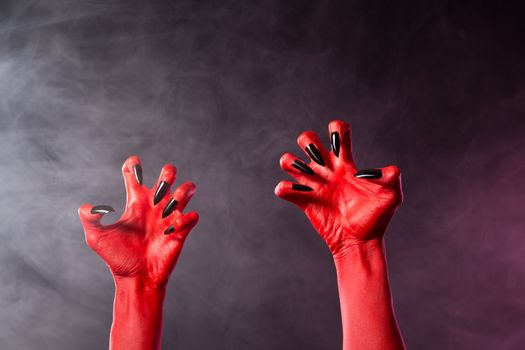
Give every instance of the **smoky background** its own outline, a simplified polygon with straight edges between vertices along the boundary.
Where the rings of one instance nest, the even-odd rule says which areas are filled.
[[[198,185],[197,193],[187,209],[200,212],[200,222],[190,235],[170,281],[164,312],[163,349],[338,349],[342,344],[335,272],[329,251],[297,208],[274,197],[273,188],[285,175],[278,166],[279,156],[288,150],[303,157],[294,140],[304,130],[318,131],[328,146],[327,123],[336,118],[348,121],[353,127],[355,157],[360,168],[397,165],[402,169],[405,200],[386,233],[390,281],[398,320],[409,349],[521,349],[525,341],[525,248],[523,208],[525,204],[525,90],[523,5],[450,1],[270,1],[1,0],[0,13],[0,349],[105,349],[112,317],[113,283],[105,265],[86,245],[76,209],[84,203],[113,205],[118,211],[105,217],[105,223],[117,220],[126,201],[120,168],[127,156],[137,153],[142,159],[146,184],[152,186],[164,162],[178,166],[178,184],[191,179]]]

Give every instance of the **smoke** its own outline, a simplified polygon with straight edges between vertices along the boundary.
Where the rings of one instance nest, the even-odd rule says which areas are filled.
[[[164,348],[188,349],[325,349],[341,347],[341,334],[335,274],[328,251],[298,209],[273,197],[273,186],[284,177],[277,160],[286,150],[301,156],[294,139],[303,130],[316,130],[327,141],[327,122],[340,117],[353,125],[355,159],[362,168],[397,164],[402,169],[405,200],[386,235],[391,283],[398,318],[409,348],[518,349],[525,340],[522,331],[525,322],[523,240],[525,122],[524,50],[517,37],[523,25],[516,9],[472,7],[433,1],[424,4],[310,1],[222,1],[5,1],[0,4],[0,181],[0,231],[0,349],[98,349],[107,347],[112,307],[113,283],[104,263],[86,246],[76,210],[82,203],[107,204],[121,209],[103,220],[117,220],[126,200],[119,168],[128,155],[137,154],[142,158],[146,184],[152,186],[163,164],[170,162],[179,168],[177,184],[192,179],[199,190],[188,209],[200,212],[201,220],[188,239],[171,281],[165,307]]]

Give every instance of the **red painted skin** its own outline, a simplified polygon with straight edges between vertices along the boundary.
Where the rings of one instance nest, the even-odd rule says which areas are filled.
[[[85,233],[86,242],[106,263],[114,277],[116,289],[114,304],[113,321],[110,338],[110,350],[142,350],[161,349],[162,307],[169,277],[174,268],[186,237],[198,220],[198,213],[192,212],[183,215],[182,211],[195,192],[195,186],[191,181],[181,185],[173,193],[167,192],[158,205],[153,204],[154,194],[159,184],[164,180],[171,186],[175,180],[176,168],[169,164],[165,165],[155,186],[151,190],[140,184],[134,176],[133,166],[140,163],[138,156],[132,156],[126,160],[122,168],[127,192],[127,204],[122,217],[114,224],[103,226],[99,223],[103,214],[91,214],[92,205],[86,204],[79,208],[79,214]],[[163,209],[171,197],[179,201],[177,208],[165,218],[161,217]],[[176,230],[167,236],[163,233],[171,224]]]
[[[329,125],[329,133],[338,132],[340,136],[340,148],[338,156],[326,150],[315,133],[310,131],[302,133],[297,141],[303,151],[308,144],[316,145],[325,163],[325,167],[313,161],[308,164],[315,174],[308,175],[291,166],[296,157],[286,152],[280,159],[281,167],[301,184],[308,186],[314,190],[306,192],[293,190],[291,181],[281,181],[275,189],[276,195],[295,204],[302,209],[314,227],[325,241],[333,256],[336,268],[341,308],[344,350],[373,350],[406,349],[395,318],[388,280],[383,239],[386,228],[393,214],[402,201],[400,172],[396,166],[382,167],[382,177],[378,179],[370,179],[358,178],[354,176],[357,170],[352,157],[351,130],[347,123],[340,121],[332,121]]]

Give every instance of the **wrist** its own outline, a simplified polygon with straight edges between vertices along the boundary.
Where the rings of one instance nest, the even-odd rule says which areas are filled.
[[[384,261],[383,238],[378,238],[365,241],[357,241],[343,245],[337,252],[333,253],[333,258],[337,269],[351,266],[357,266],[365,264],[371,267],[379,267],[384,265]]]
[[[149,282],[143,279],[135,277],[125,277],[115,276],[114,279],[117,297],[120,294],[124,294],[128,295],[158,297],[163,300],[166,293],[166,285],[161,285]]]

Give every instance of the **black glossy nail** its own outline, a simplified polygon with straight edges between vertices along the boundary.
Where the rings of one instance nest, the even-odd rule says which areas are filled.
[[[307,192],[312,191],[314,190],[308,186],[300,184],[292,184],[292,190],[299,191],[303,191]]]
[[[171,214],[177,206],[178,205],[178,201],[173,198],[171,198],[165,207],[162,213],[162,218],[164,218]]]
[[[167,235],[174,232],[175,231],[175,227],[174,229],[173,225],[170,225],[164,232],[165,235]]]
[[[100,205],[92,207],[91,212],[91,214],[104,214],[116,211],[111,206],[105,205]]]
[[[162,181],[159,185],[154,196],[154,205],[157,205],[160,201],[165,195],[168,191],[169,187],[168,183],[166,181]]]
[[[331,147],[333,151],[337,158],[339,156],[340,146],[340,136],[338,132],[332,132],[331,135]]]
[[[379,179],[382,177],[382,173],[381,169],[363,169],[365,170],[360,170],[355,173],[354,176],[358,178],[373,179]]]
[[[137,182],[141,185],[142,185],[143,179],[142,168],[140,164],[137,164],[133,166],[134,172]]]
[[[320,165],[323,166],[325,165],[324,161],[319,151],[314,144],[309,144],[305,149],[310,158]]]
[[[309,175],[313,175],[315,174],[313,170],[306,164],[303,162],[299,160],[294,160],[294,161],[291,166],[299,170],[304,173]]]

